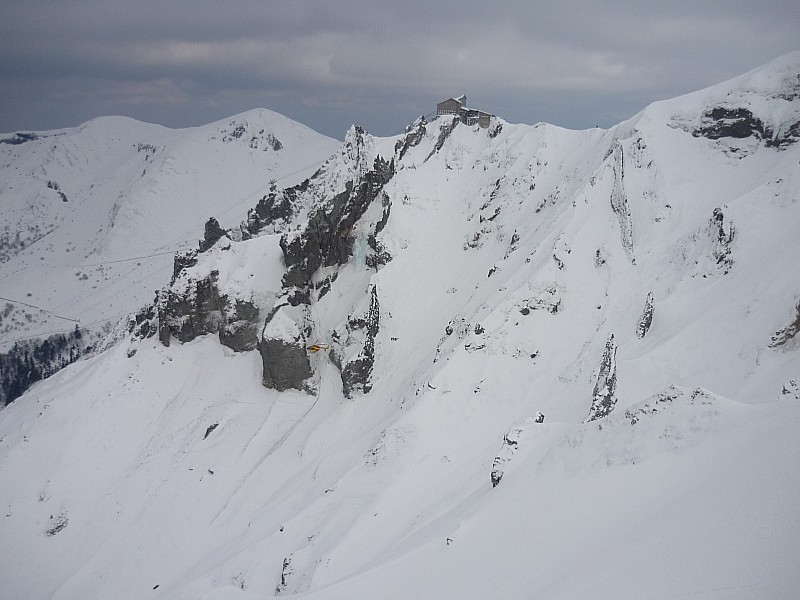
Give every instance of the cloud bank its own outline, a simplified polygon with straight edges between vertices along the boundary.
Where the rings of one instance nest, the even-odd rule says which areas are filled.
[[[503,2],[496,5],[470,0],[429,3],[415,0],[326,2],[238,0],[226,3],[189,0],[122,2],[118,0],[6,0],[0,8],[0,131],[67,127],[101,115],[120,114],[173,127],[199,125],[259,106],[275,110],[339,139],[353,122],[381,136],[396,132],[415,117],[430,112],[442,98],[466,92],[471,103],[514,122],[546,121],[571,128],[614,125],[654,100],[671,97],[730,78],[800,46],[800,6],[793,0],[646,3],[622,1]]]

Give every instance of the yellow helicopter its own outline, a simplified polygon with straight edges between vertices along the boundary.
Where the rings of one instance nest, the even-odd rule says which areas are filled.
[[[321,351],[326,351],[330,350],[330,345],[324,344],[313,344],[309,346],[307,346],[307,351],[313,353],[314,353]]]

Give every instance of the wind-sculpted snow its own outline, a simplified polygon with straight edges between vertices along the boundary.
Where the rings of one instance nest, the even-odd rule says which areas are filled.
[[[204,247],[177,255],[155,300],[117,327],[104,352],[56,373],[0,412],[0,540],[0,588],[13,598],[187,598],[511,598],[794,598],[800,582],[796,568],[800,404],[797,322],[800,201],[800,144],[767,142],[792,129],[800,96],[790,84],[800,71],[797,53],[724,85],[652,105],[615,128],[569,131],[545,124],[517,125],[495,117],[487,130],[446,119],[418,120],[401,136],[379,139],[354,126],[336,152],[302,182],[263,182],[239,228],[205,214],[191,237]],[[748,109],[774,137],[695,136],[692,132],[724,102]],[[248,149],[248,132],[216,145],[231,151]],[[53,175],[69,202],[78,201],[67,178]],[[285,148],[258,150],[259,156],[287,153],[290,138],[275,132]],[[149,139],[142,152],[156,161],[164,147]]]
[[[748,407],[717,396],[700,388],[692,390],[670,385],[665,391],[631,405],[628,409],[609,414],[580,426],[560,423],[541,425],[546,421],[541,413],[516,425],[504,435],[501,449],[493,462],[491,479],[494,487],[498,486],[506,471],[513,467],[513,477],[521,476],[515,463],[523,456],[532,454],[538,458],[534,467],[535,473],[541,473],[557,465],[573,476],[579,473],[617,466],[634,465],[653,459],[661,454],[684,452],[693,446],[707,442],[708,438],[727,428],[737,427],[748,411]],[[537,436],[544,436],[548,443],[543,444]]]
[[[579,472],[624,465],[637,465],[665,453],[685,452],[692,446],[707,443],[708,438],[727,428],[736,427],[749,409],[700,388],[693,390],[671,386],[664,391],[646,400],[633,404],[623,412],[616,412],[605,418],[588,423],[574,432],[566,433],[562,439],[551,447],[539,463],[539,469],[545,469],[556,463],[573,475]]]

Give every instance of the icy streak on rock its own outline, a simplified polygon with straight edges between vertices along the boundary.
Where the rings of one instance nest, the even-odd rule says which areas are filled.
[[[624,151],[620,142],[615,140],[612,147],[613,160],[612,165],[614,176],[614,182],[611,194],[610,201],[612,209],[617,216],[620,227],[621,242],[626,255],[632,264],[635,264],[632,228],[632,219],[624,187]]]

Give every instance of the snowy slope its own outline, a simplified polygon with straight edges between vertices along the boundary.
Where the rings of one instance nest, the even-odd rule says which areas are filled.
[[[173,130],[120,117],[99,118],[72,129],[0,136],[0,205],[4,219],[0,233],[0,283],[2,296],[19,302],[7,303],[0,324],[0,350],[16,339],[75,327],[73,319],[85,326],[113,322],[152,299],[153,290],[168,283],[173,251],[196,245],[205,221],[213,215],[226,225],[239,222],[256,200],[267,192],[272,178],[287,186],[313,173],[336,148],[338,143],[274,112],[259,108],[204,127]]]
[[[335,155],[308,183],[271,194],[205,253],[182,255],[176,280],[122,329],[106,352],[61,371],[0,412],[0,586],[10,598],[356,598],[794,598],[798,589],[800,417],[800,284],[795,266],[800,255],[800,52],[724,84],[652,106],[611,130],[568,131],[548,125],[514,125],[495,119],[488,129],[455,125],[450,118],[413,125],[405,136],[380,139],[353,128]],[[314,342],[331,350],[304,352]]]

